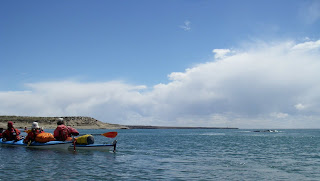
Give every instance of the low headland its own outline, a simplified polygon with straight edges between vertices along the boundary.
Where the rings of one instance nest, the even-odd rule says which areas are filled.
[[[6,129],[7,128],[7,124],[8,120],[13,122],[15,127],[21,129],[26,128],[24,127],[30,128],[32,124],[32,122],[38,122],[40,127],[42,127],[45,129],[55,129],[57,126],[57,121],[59,117],[38,117],[18,116],[0,116],[0,128],[2,128]],[[90,117],[87,117],[78,116],[74,117],[61,117],[65,122],[67,126],[69,126],[73,127],[77,129],[130,129],[127,127],[122,125],[116,124],[105,123]]]
[[[125,125],[105,123],[96,119],[90,117],[80,116],[76,116],[72,117],[68,116],[69,117],[62,117],[66,123],[67,126],[73,127],[77,129],[237,129],[239,128],[221,127],[184,127],[164,126],[155,126],[133,125]],[[26,127],[29,129],[33,122],[38,122],[40,127],[42,127],[45,129],[55,129],[57,126],[57,121],[59,117],[40,117],[20,116],[0,116],[0,128],[7,129],[7,121],[12,121],[17,129],[22,129]]]

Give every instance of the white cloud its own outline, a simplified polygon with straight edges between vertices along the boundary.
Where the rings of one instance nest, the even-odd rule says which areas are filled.
[[[190,31],[191,29],[191,22],[187,20],[186,20],[183,25],[182,25],[179,27],[186,31]]]
[[[169,75],[168,76],[169,79],[172,80],[181,80],[185,78],[186,76],[184,73],[180,72],[174,72]]]
[[[278,118],[282,119],[280,118],[285,118],[289,116],[287,113],[275,112],[270,114],[272,117]]]
[[[310,41],[298,44],[294,46],[293,46],[292,50],[311,51],[309,50],[319,49],[320,47],[320,40],[316,41]]]
[[[143,85],[131,85],[124,82],[106,82],[84,83],[72,81],[58,82],[45,82],[26,84],[27,91],[0,92],[0,115],[60,116],[91,116],[106,122],[122,124],[166,125],[189,126],[215,126],[249,128],[269,127],[278,128],[320,128],[320,71],[320,52],[318,46],[319,41],[309,41],[297,44],[291,41],[287,42],[254,44],[251,48],[235,51],[230,56],[220,56],[218,61],[204,63],[187,69],[183,72],[174,72],[168,75],[170,82],[166,84],[158,84],[148,89]],[[224,51],[215,49],[218,54]]]
[[[227,54],[231,52],[229,49],[215,49],[211,52],[215,53],[215,56],[213,56],[217,59],[220,59],[225,58]]]
[[[307,106],[300,103],[298,104],[296,104],[295,107],[297,110],[302,110],[306,109]]]

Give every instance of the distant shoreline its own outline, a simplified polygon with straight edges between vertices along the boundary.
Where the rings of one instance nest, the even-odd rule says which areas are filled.
[[[127,125],[113,124],[102,122],[90,117],[80,116],[68,117],[62,117],[65,121],[67,125],[73,127],[77,129],[237,129],[239,128],[225,127],[190,127],[182,126],[184,127],[178,126],[167,126],[133,125]],[[55,129],[57,126],[57,119],[60,117],[41,117],[19,116],[0,116],[0,128],[7,129],[7,121],[12,121],[15,127],[21,129],[27,128],[31,127],[32,122],[38,122],[40,127],[42,127],[45,129]]]
[[[125,127],[128,127],[130,129],[238,129],[240,128],[224,127],[188,127],[172,126],[149,126],[133,125],[125,125]]]

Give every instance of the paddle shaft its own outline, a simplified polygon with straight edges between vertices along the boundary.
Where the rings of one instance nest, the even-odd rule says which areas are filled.
[[[74,148],[74,152],[76,152],[76,140],[73,135],[73,142]]]

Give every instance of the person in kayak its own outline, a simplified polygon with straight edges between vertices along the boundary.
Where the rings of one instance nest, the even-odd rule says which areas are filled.
[[[35,141],[36,138],[38,134],[41,134],[39,133],[43,132],[40,128],[37,122],[33,122],[32,124],[32,128],[31,130],[26,137],[23,142],[26,143],[27,143]]]
[[[58,125],[56,129],[54,131],[54,136],[57,141],[64,141],[68,139],[68,137],[75,136],[79,135],[79,132],[75,129],[71,127],[67,126],[65,126],[65,124],[63,120],[63,118],[59,118],[57,124]]]
[[[3,128],[0,128],[0,138],[2,138],[2,136]]]
[[[18,129],[14,128],[13,123],[14,122],[9,121],[7,126],[7,130],[5,130],[2,134],[3,139],[1,140],[6,141],[12,141],[12,140],[16,141],[20,140],[20,136],[19,136],[21,132]]]

